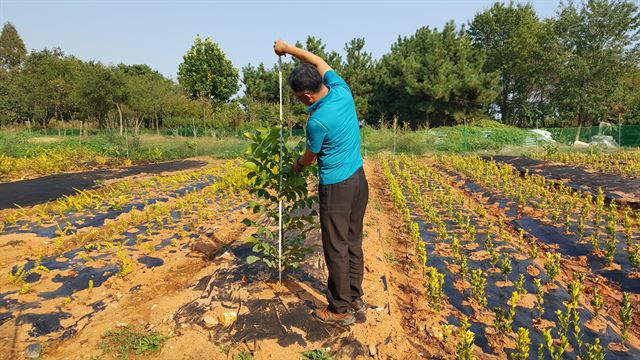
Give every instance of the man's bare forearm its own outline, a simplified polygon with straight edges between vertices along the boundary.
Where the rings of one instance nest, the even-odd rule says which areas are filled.
[[[274,50],[278,55],[289,54],[295,57],[301,61],[301,62],[310,64],[316,67],[321,75],[324,76],[325,72],[331,70],[331,67],[319,56],[309,51],[297,47],[289,44],[281,40],[277,40],[274,45]]]
[[[301,154],[300,161],[300,163],[304,166],[308,166],[312,164],[316,159],[316,154],[307,149],[306,149],[302,156]]]
[[[311,64],[317,67],[319,63],[324,62],[324,60],[320,57],[307,50],[299,48],[293,45],[287,44],[286,48],[286,52],[300,60],[302,62]]]

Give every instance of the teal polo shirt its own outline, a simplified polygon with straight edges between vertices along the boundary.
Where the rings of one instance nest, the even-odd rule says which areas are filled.
[[[329,94],[307,108],[307,112],[311,114],[306,127],[306,144],[308,149],[317,155],[320,185],[326,185],[335,184],[347,179],[363,166],[363,162],[360,150],[360,131],[353,96],[348,85],[333,69],[324,73],[323,82],[329,89]]]

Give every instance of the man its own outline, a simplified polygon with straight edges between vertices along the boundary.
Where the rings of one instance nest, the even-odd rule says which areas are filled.
[[[289,74],[288,82],[295,96],[308,107],[307,111],[310,115],[306,128],[306,151],[294,164],[295,172],[317,160],[319,171],[320,222],[324,255],[329,274],[327,296],[329,308],[313,311],[316,317],[326,323],[349,325],[355,322],[354,312],[365,312],[366,306],[362,300],[362,284],[364,268],[362,246],[363,220],[368,199],[368,185],[363,168],[363,162],[360,150],[360,131],[353,98],[350,89],[344,80],[320,57],[310,52],[277,40],[274,45],[275,53],[281,55],[290,54],[303,62]]]

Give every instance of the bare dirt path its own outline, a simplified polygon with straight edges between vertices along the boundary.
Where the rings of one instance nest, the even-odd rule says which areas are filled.
[[[140,165],[119,169],[104,169],[72,173],[50,175],[34,179],[24,180],[6,183],[0,183],[0,210],[14,208],[16,204],[23,207],[35,205],[67,195],[74,194],[78,190],[90,189],[96,186],[96,182],[105,181],[143,174],[154,174],[200,168],[208,164],[207,161],[199,159],[186,159],[159,163]]]
[[[0,339],[12,350],[0,358],[24,359],[24,349],[30,342],[43,345],[41,359],[66,359],[109,358],[99,347],[105,331],[130,327],[142,331],[158,331],[170,337],[160,351],[149,356],[155,359],[231,359],[241,352],[251,353],[254,359],[299,359],[303,351],[323,348],[336,359],[444,359],[452,357],[452,347],[441,344],[429,332],[441,318],[425,311],[426,306],[415,289],[421,287],[420,276],[407,260],[410,250],[401,234],[400,219],[393,213],[385,181],[376,161],[366,161],[365,168],[370,184],[370,202],[365,218],[365,236],[362,247],[365,253],[364,300],[371,305],[365,316],[358,316],[356,324],[346,328],[323,325],[311,316],[312,309],[326,307],[325,291],[326,277],[319,230],[312,234],[307,242],[315,251],[301,268],[295,271],[280,285],[272,281],[276,277],[258,262],[248,266],[245,259],[251,250],[242,241],[249,233],[239,221],[248,215],[243,209],[229,210],[219,209],[220,219],[201,229],[193,239],[150,253],[160,265],[137,266],[137,270],[125,277],[114,276],[93,289],[80,290],[74,293],[71,303],[60,297],[57,305],[46,314],[56,315],[56,327],[45,336],[36,336],[42,323],[40,317],[26,315],[41,312],[30,308],[29,302],[19,309],[8,303],[22,321],[7,320],[0,328]],[[229,323],[221,322],[225,314],[234,314]],[[157,238],[162,239],[170,235],[164,230]],[[37,300],[36,294],[28,294],[29,299]]]

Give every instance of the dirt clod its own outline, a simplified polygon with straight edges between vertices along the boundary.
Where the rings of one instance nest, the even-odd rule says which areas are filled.
[[[42,350],[42,345],[38,343],[34,343],[27,346],[25,350],[25,357],[29,359],[35,359],[39,358]]]
[[[369,352],[369,354],[371,357],[375,357],[377,355],[377,351],[376,344],[369,344],[368,348]]]

